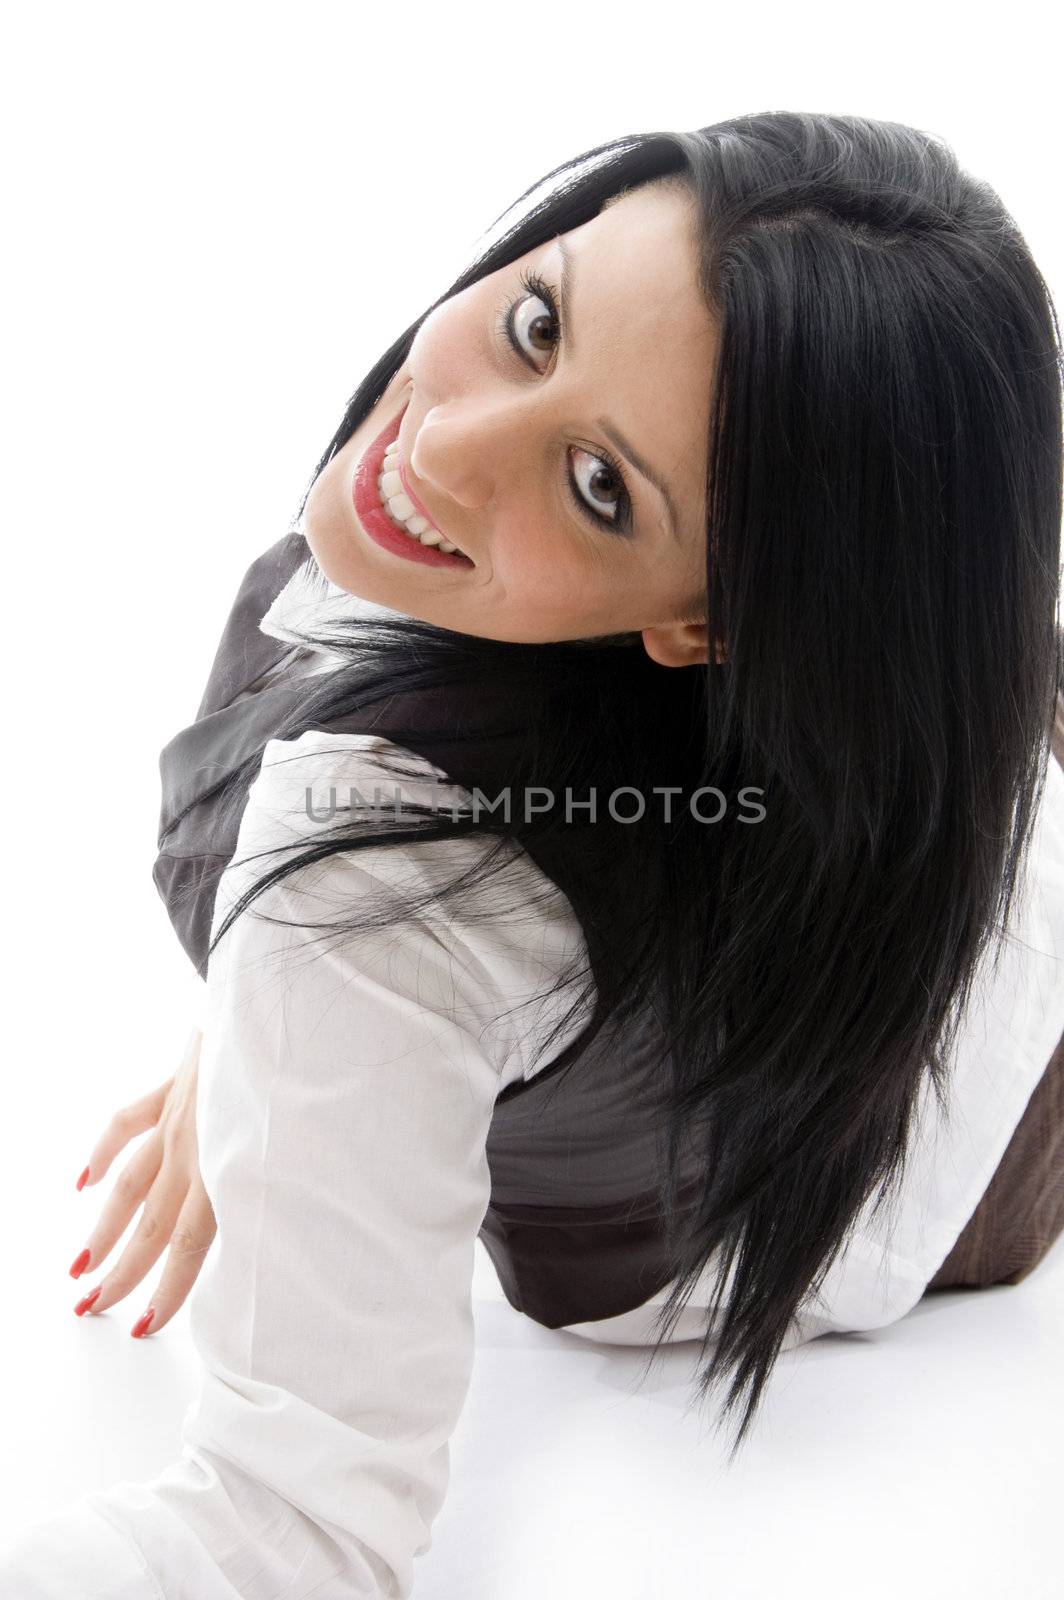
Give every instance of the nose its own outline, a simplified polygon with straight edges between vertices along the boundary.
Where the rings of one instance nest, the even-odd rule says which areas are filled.
[[[500,473],[514,474],[518,469],[518,454],[527,452],[527,428],[525,452],[521,452],[522,419],[497,407],[493,412],[452,409],[436,406],[427,413],[418,428],[408,462],[416,481],[435,491],[442,501],[449,500],[469,511],[480,511],[491,503]]]

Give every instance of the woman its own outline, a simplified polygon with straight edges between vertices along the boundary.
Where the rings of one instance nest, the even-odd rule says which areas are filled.
[[[140,1110],[142,1225],[88,1310],[95,1316],[125,1296],[175,1238],[146,1332],[162,1328],[188,1291],[205,1384],[183,1427],[184,1458],[149,1485],[118,1485],[32,1531],[0,1566],[2,1595],[407,1596],[447,1486],[448,1449],[474,1359],[469,1280],[479,1230],[512,1302],[544,1324],[626,1341],[704,1338],[700,1396],[730,1374],[724,1414],[739,1405],[742,1443],[780,1350],[820,1333],[888,1324],[933,1286],[1023,1277],[1064,1227],[1064,1161],[1054,1134],[1064,1028],[1064,773],[1048,749],[1062,667],[1057,605],[1061,503],[1061,348],[1048,290],[1000,200],[929,136],[896,124],[805,114],[766,114],[603,145],[548,175],[558,183],[386,352],[356,393],[301,506],[302,524],[252,565],[233,609],[195,722],[166,747],[157,882],[183,944],[207,981],[202,1045]],[[133,1214],[106,1215],[87,1250],[95,1269]],[[92,1153],[97,1182],[131,1130],[128,1120]]]

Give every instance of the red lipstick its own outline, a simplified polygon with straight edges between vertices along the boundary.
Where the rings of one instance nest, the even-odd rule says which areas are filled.
[[[382,469],[384,454],[399,434],[405,410],[389,423],[365,451],[356,468],[352,485],[353,504],[360,524],[369,537],[379,546],[396,555],[431,566],[467,569],[475,564],[458,550],[447,554],[432,546],[425,545],[399,527],[386,512],[381,502],[377,481]],[[432,521],[411,495],[411,499],[427,520]]]

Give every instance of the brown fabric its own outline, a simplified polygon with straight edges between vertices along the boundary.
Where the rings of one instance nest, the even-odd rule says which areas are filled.
[[[1064,1035],[1037,1086],[986,1191],[949,1255],[928,1285],[928,1290],[1018,1283],[1036,1267],[1064,1231]],[[1064,768],[1064,696],[1057,696],[1051,743],[1053,757]]]
[[[479,1234],[510,1304],[549,1329],[615,1316],[641,1305],[671,1281],[676,1267],[667,1254],[660,1192],[655,1190],[643,1196],[606,1206],[515,1205],[492,1201]],[[681,1216],[694,1209],[702,1188],[702,1179],[679,1187],[677,1202]]]

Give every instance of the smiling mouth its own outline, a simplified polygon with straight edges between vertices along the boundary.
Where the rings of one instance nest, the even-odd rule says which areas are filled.
[[[476,563],[459,547],[446,540],[430,518],[422,515],[420,503],[408,496],[395,456],[404,411],[389,422],[358,461],[351,486],[355,513],[363,530],[376,543],[398,555],[430,567],[455,572],[475,567]],[[389,455],[392,476],[385,470],[385,455]]]
[[[385,449],[377,479],[378,494],[383,509],[395,526],[424,547],[437,549],[444,554],[457,554],[467,561],[471,559],[458,546],[447,538],[430,517],[411,489],[400,458],[397,437]]]

